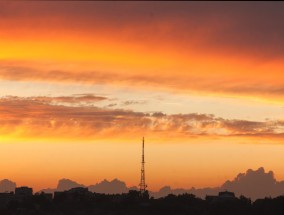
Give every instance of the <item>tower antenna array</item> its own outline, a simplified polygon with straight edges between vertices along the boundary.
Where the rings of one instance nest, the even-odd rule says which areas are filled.
[[[139,186],[140,186],[140,195],[143,196],[145,194],[147,186],[145,180],[145,167],[144,152],[144,138],[143,136],[142,143],[142,156],[141,171],[141,178]]]

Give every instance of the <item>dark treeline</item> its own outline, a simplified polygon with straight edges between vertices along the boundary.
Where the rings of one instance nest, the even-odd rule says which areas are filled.
[[[53,198],[51,194],[46,194],[24,195],[26,194],[17,195],[10,193],[0,194],[0,214],[3,215],[161,215],[249,215],[284,215],[284,196],[272,198],[259,199],[253,202],[248,198],[242,196],[238,198],[226,194],[227,192],[223,192],[224,195],[214,196],[208,196],[205,200],[198,198],[191,194],[173,195],[171,194],[165,197],[157,199],[150,198],[147,192],[142,198],[138,191],[130,191],[126,194],[113,194],[113,195],[93,193],[84,188],[75,188],[68,191],[55,193]]]

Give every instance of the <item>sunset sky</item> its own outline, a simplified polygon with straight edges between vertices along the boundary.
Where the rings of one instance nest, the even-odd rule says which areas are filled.
[[[128,186],[137,186],[140,180],[141,142],[144,135],[146,143],[146,182],[150,190],[156,190],[165,185],[182,188],[217,186],[250,168],[255,169],[262,166],[267,170],[273,170],[277,180],[284,180],[284,13],[284,2],[278,2],[115,2],[21,1],[0,1],[0,179],[8,178],[20,185],[32,186],[36,190],[56,186],[58,179],[68,178],[86,185],[94,184],[104,179],[111,180],[115,178],[125,181]]]

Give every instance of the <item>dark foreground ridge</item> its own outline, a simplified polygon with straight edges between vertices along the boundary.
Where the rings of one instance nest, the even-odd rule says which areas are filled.
[[[0,214],[3,215],[161,215],[251,215],[284,215],[284,196],[280,196],[275,198],[271,198],[259,199],[253,202],[248,198],[241,196],[238,199],[233,192],[224,191],[215,196],[208,196],[204,199],[198,198],[192,194],[170,195],[158,199],[150,198],[147,190],[142,197],[139,191],[132,190],[123,194],[102,194],[90,192],[87,188],[77,187],[67,191],[55,192],[54,195],[45,193],[37,193],[33,195],[33,188],[23,187],[15,188],[15,193],[0,193]]]

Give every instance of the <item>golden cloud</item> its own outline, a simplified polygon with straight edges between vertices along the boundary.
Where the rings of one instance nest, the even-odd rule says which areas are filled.
[[[123,136],[131,137],[144,134],[158,136],[165,136],[189,138],[190,137],[216,137],[245,136],[249,137],[272,136],[282,138],[284,134],[284,124],[282,120],[274,121],[266,121],[262,122],[241,120],[232,120],[220,118],[213,115],[192,113],[190,114],[175,114],[169,115],[161,113],[146,113],[120,109],[116,109],[100,108],[86,105],[76,106],[71,106],[53,103],[53,98],[43,97],[46,99],[36,98],[5,97],[0,99],[0,132],[1,136],[15,136],[25,138],[38,138],[45,137],[52,138],[76,138],[84,140],[97,137],[110,139]]]

